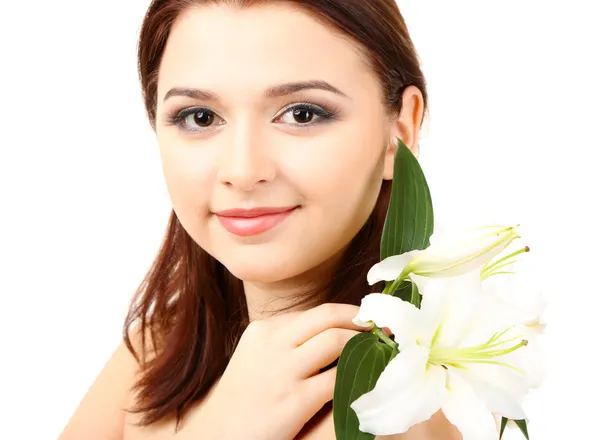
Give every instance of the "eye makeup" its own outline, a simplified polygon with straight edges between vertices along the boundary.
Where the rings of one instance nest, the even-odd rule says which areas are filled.
[[[273,122],[280,123],[300,129],[312,128],[317,125],[325,124],[334,120],[338,119],[341,110],[337,107],[325,106],[314,102],[308,99],[305,99],[300,101],[296,100],[290,102],[272,118]],[[178,127],[183,133],[193,133],[204,132],[212,128],[216,125],[222,125],[226,122],[218,114],[209,108],[204,106],[193,106],[180,109],[166,115],[166,125]],[[287,114],[291,114],[296,122],[276,122],[283,119]],[[304,115],[311,115],[306,122],[297,121],[295,118]]]

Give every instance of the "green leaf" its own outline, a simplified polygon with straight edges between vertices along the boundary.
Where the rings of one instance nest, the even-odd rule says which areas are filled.
[[[412,291],[412,283],[409,281],[404,280],[399,286],[395,292],[389,292],[390,294],[403,300],[404,301],[409,302],[411,301]]]
[[[419,293],[417,285],[409,281],[403,281],[398,288],[393,294],[393,296],[397,297],[416,306],[419,309],[421,305],[422,295]]]
[[[527,426],[526,420],[514,420],[515,423],[523,434],[525,436],[526,440],[529,440],[529,436]],[[503,417],[501,421],[500,433],[499,440],[501,440],[506,427],[509,421],[510,420],[504,417]]]
[[[338,361],[333,402],[333,412],[336,440],[373,440],[376,436],[359,431],[359,422],[355,412],[350,408],[350,404],[364,394],[372,390],[384,369],[391,359],[393,354],[393,348],[380,342],[378,337],[372,333],[364,332],[353,337],[345,346]]]
[[[499,440],[502,440],[502,437],[507,425],[508,421],[508,419],[504,417],[502,417],[500,431]]]
[[[410,283],[412,284],[411,293],[411,298],[410,302],[418,308],[420,309],[421,305],[422,296],[419,292],[416,283]]]
[[[527,424],[526,420],[514,420],[514,421],[517,425],[527,440],[529,440],[529,435],[528,433]]]
[[[398,255],[413,250],[421,250],[429,246],[429,239],[433,231],[434,217],[431,196],[426,180],[418,160],[402,141],[398,138],[398,147],[395,154],[391,197],[384,226],[380,250],[381,260],[394,255]]]

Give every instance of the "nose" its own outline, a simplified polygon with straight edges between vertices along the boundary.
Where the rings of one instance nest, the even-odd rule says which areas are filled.
[[[276,174],[272,156],[270,157],[268,145],[260,134],[258,127],[246,126],[232,130],[232,137],[222,152],[218,176],[220,182],[225,185],[243,191],[250,191],[260,184],[269,184],[274,178]]]

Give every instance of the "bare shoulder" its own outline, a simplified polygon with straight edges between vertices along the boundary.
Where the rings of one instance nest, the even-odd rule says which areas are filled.
[[[125,416],[131,388],[135,382],[139,367],[137,360],[130,352],[123,341],[113,353],[83,398],[58,440],[77,440],[85,438],[91,440],[123,440],[124,433]],[[130,338],[136,353],[141,347],[141,339],[138,328],[130,332]]]

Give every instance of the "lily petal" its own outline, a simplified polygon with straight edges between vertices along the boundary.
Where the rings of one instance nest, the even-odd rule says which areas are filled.
[[[412,259],[422,251],[417,250],[415,251],[411,251],[398,255],[391,256],[374,265],[367,273],[367,280],[370,286],[381,281],[392,281],[397,278]]]
[[[457,233],[445,240],[436,241],[410,262],[410,270],[419,275],[433,277],[450,277],[460,275],[480,268],[505,249],[517,236],[516,227],[494,226],[489,226]]]
[[[468,328],[468,332],[461,342],[461,347],[474,346],[484,343],[493,335],[499,332],[505,332],[510,329],[503,339],[507,339],[510,337],[525,339],[526,330],[524,326],[518,324],[523,320],[523,314],[516,308],[512,306],[497,296],[481,293],[477,298],[476,309]]]
[[[486,405],[474,392],[466,381],[448,369],[447,376],[447,386],[442,398],[442,410],[447,419],[458,428],[462,435],[463,440],[497,440],[498,434],[493,415],[488,409]]]
[[[526,275],[528,272],[522,273],[518,272],[514,274],[500,274],[491,276],[485,279],[482,284],[484,293],[495,296],[502,299],[521,312],[521,323],[538,329],[543,330],[542,316],[547,305],[547,299],[539,287],[534,284],[530,276]],[[520,262],[518,263],[520,266],[524,263]]]
[[[417,338],[416,330],[419,317],[419,310],[415,306],[396,297],[385,294],[374,293],[366,296],[362,299],[360,308],[358,314],[352,321],[357,325],[368,326],[370,321],[381,328],[388,327],[395,336],[395,342],[398,343],[401,350],[406,346],[414,344]]]
[[[528,388],[538,388],[545,379],[547,373],[546,369],[545,354],[536,332],[531,331],[524,336],[528,342],[527,346],[521,348],[516,351],[505,356],[506,362],[524,372],[525,376],[525,380]]]
[[[387,366],[379,378],[374,389],[363,395],[351,404],[351,408],[355,411],[360,422],[359,429],[364,432],[379,435],[387,435],[404,433],[413,425],[427,420],[440,409],[440,394],[444,386],[445,373],[442,367],[426,367],[429,352],[427,348],[415,344],[401,351]]]
[[[423,293],[427,291],[427,284],[430,282],[434,281],[434,279],[427,277],[420,276],[410,272],[409,277],[411,281],[411,282],[415,283],[418,289],[420,294],[423,295]]]
[[[474,372],[474,369],[466,370],[455,370],[455,374],[459,375],[466,380],[472,389],[479,398],[484,401],[489,411],[514,420],[519,420],[526,419],[521,403],[527,391],[527,386],[523,376],[509,368],[495,365],[489,365],[486,369],[486,376],[482,377]]]
[[[443,346],[455,346],[465,336],[470,324],[475,318],[478,307],[482,299],[481,294],[481,284],[477,270],[462,275],[450,278],[431,279],[424,285],[423,298],[421,306],[422,326],[430,332],[433,327],[438,332],[437,343]],[[424,334],[423,337],[430,338],[433,334]]]

